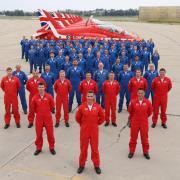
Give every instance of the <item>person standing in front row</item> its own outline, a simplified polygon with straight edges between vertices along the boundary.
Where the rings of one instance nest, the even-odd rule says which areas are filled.
[[[59,79],[57,80],[56,81],[54,85],[54,89],[56,93],[56,122],[55,126],[56,128],[59,127],[60,120],[61,116],[61,108],[63,105],[64,115],[65,126],[68,127],[69,127],[69,118],[68,105],[69,93],[71,92],[72,88],[71,82],[67,79],[65,77],[65,71],[63,70],[61,70],[59,74]]]
[[[96,173],[99,174],[101,173],[100,164],[100,160],[98,147],[99,141],[99,130],[98,126],[102,124],[104,122],[105,116],[104,112],[102,108],[99,104],[95,103],[95,95],[93,91],[89,91],[86,97],[87,101],[80,105],[76,113],[76,120],[77,122],[80,126],[80,152],[79,163],[79,167],[77,171],[79,174],[83,172],[85,166],[86,158],[87,160],[88,146],[90,142],[92,152],[91,157],[91,158],[93,162]]]
[[[115,80],[115,74],[112,72],[110,72],[109,75],[109,80],[106,80],[103,84],[102,88],[103,92],[105,95],[105,119],[106,121],[105,126],[108,126],[110,121],[110,109],[111,111],[111,118],[112,124],[115,128],[117,126],[116,121],[116,109],[117,95],[118,95],[120,91],[120,87],[119,82]]]
[[[2,79],[1,83],[1,87],[4,92],[4,96],[5,114],[4,118],[5,124],[4,129],[5,129],[9,128],[10,124],[11,114],[11,107],[12,105],[12,109],[17,128],[20,128],[20,116],[18,106],[18,92],[20,89],[20,82],[18,78],[12,75],[12,69],[13,68],[9,67],[6,69],[7,75]]]
[[[40,153],[41,153],[43,144],[43,136],[42,138],[43,132],[43,128],[45,127],[49,144],[49,149],[52,155],[56,155],[56,151],[54,149],[55,140],[54,135],[53,123],[52,116],[52,112],[54,108],[54,102],[53,97],[49,94],[45,92],[45,86],[43,83],[39,83],[38,86],[38,94],[35,95],[32,99],[30,108],[33,115],[36,114],[35,124],[36,132],[36,140],[35,142],[36,146],[36,150],[34,153],[35,157],[36,156]]]
[[[128,158],[130,158],[131,159],[134,155],[136,147],[138,135],[139,131],[140,131],[142,147],[144,156],[146,159],[150,159],[149,150],[148,130],[148,118],[151,116],[152,112],[152,106],[149,100],[145,98],[144,99],[145,94],[145,90],[143,88],[139,88],[137,92],[137,98],[131,100],[128,109],[131,127],[130,132],[129,153]]]
[[[166,111],[167,107],[168,99],[168,93],[171,89],[172,87],[172,83],[170,78],[166,77],[166,70],[163,68],[162,67],[159,71],[159,76],[154,79],[151,86],[152,90],[154,94],[153,101],[153,112],[152,121],[153,123],[151,127],[154,128],[155,128],[157,123],[159,111],[159,108],[161,108],[161,113],[160,117],[161,119],[161,123],[162,127],[166,129],[167,127],[166,123],[167,119]]]

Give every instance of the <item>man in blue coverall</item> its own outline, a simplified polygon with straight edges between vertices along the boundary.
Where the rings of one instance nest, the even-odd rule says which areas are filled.
[[[72,110],[72,106],[74,97],[75,92],[76,93],[76,97],[78,105],[78,107],[81,103],[81,95],[78,89],[80,82],[81,81],[83,80],[84,76],[82,69],[78,67],[78,63],[77,59],[74,59],[73,62],[73,66],[68,69],[66,77],[71,81],[72,87],[72,91],[70,92],[69,99],[69,112],[73,111]]]
[[[112,71],[113,71],[115,75],[115,78],[118,82],[120,72],[123,68],[123,66],[120,62],[120,58],[119,57],[116,59],[116,63],[112,66]]]
[[[26,74],[22,71],[21,70],[21,65],[16,65],[16,69],[13,73],[13,75],[17,77],[19,80],[21,84],[21,86],[18,92],[20,99],[23,111],[24,111],[24,114],[27,114],[27,104],[25,90],[25,85],[28,79]]]
[[[142,54],[142,59],[141,59],[143,66],[143,70],[144,72],[144,68],[146,72],[148,70],[148,66],[150,62],[150,52],[148,52],[147,46],[146,48],[145,46],[144,51]]]
[[[30,50],[28,52],[28,56],[30,68],[30,72],[31,74],[34,69],[36,70],[37,69],[36,64],[36,51],[33,46],[32,44],[30,47]]]
[[[133,62],[132,63],[131,67],[131,71],[135,73],[136,69],[141,69],[141,72],[143,72],[143,65],[141,61],[139,61],[139,56],[136,55]]]
[[[50,73],[51,71],[54,75],[56,80],[57,78],[58,80],[58,63],[56,59],[55,57],[54,59],[54,52],[52,52],[54,51],[50,52],[50,57],[47,61],[47,63],[50,67]]]
[[[23,36],[23,38],[20,43],[21,47],[21,58],[24,59],[25,51],[25,36]]]
[[[41,74],[41,78],[43,78],[46,83],[46,92],[52,95],[52,97],[54,97],[53,84],[54,86],[55,79],[54,75],[51,71],[50,73],[50,66],[47,64],[45,67],[45,72]]]
[[[126,104],[127,108],[128,108],[130,101],[130,93],[128,89],[128,85],[130,80],[134,75],[133,72],[128,70],[129,67],[128,64],[124,64],[123,66],[123,70],[120,73],[119,78],[120,88],[121,86],[120,95],[119,102],[118,107],[119,105],[118,113],[120,113],[122,111],[124,99],[124,96],[126,96]]]
[[[151,88],[151,85],[154,78],[158,76],[158,72],[159,71],[155,70],[155,68],[154,64],[149,64],[149,70],[145,72],[144,77],[147,81],[148,83],[148,87],[145,94],[145,97],[148,99],[151,93],[151,98],[153,101],[153,96],[154,94]]]
[[[95,71],[93,78],[96,82],[98,86],[98,92],[96,96],[96,100],[98,104],[99,103],[102,107],[103,109],[104,107],[104,93],[102,91],[102,85],[104,81],[108,79],[108,71],[103,68],[104,67],[103,63],[100,62],[98,66],[99,69]]]

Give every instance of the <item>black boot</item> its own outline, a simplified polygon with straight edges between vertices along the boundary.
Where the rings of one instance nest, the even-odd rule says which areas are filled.
[[[57,129],[59,127],[59,123],[56,123],[55,126]]]
[[[5,124],[4,129],[8,129],[10,125],[9,124]]]
[[[18,122],[16,125],[17,128],[20,128],[21,126]]]
[[[34,153],[35,156],[39,155],[41,152],[41,150],[36,150]]]
[[[122,111],[122,109],[118,109],[118,113],[121,113]]]
[[[70,127],[69,123],[67,121],[65,124],[66,127]]]
[[[80,174],[84,171],[84,167],[79,167],[77,171],[78,174]]]
[[[148,160],[150,159],[150,155],[147,153],[143,155],[145,156],[144,157]]]
[[[154,123],[150,126],[153,128],[157,127],[156,126],[156,124]]]
[[[24,114],[27,114],[27,110],[24,110]]]
[[[167,129],[167,125],[166,124],[162,124],[162,127],[165,129]]]
[[[101,169],[99,167],[95,167],[95,171],[97,174],[101,174]]]
[[[117,124],[116,123],[112,123],[112,126],[117,127]]]
[[[33,127],[33,123],[29,123],[28,128],[32,128]]]
[[[130,159],[135,155],[133,153],[129,153],[128,156],[129,160]]]
[[[54,155],[56,154],[56,151],[54,149],[50,149],[51,154]]]
[[[109,124],[107,121],[104,126],[106,127],[110,125]]]

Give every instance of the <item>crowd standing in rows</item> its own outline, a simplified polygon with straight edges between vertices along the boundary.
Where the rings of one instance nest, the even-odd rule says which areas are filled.
[[[37,148],[34,155],[38,155],[42,150],[43,141],[42,134],[43,127],[46,127],[50,151],[53,155],[56,154],[54,147],[55,141],[53,127],[52,113],[55,113],[55,128],[59,127],[61,116],[61,109],[63,105],[65,127],[69,127],[69,113],[73,111],[73,105],[74,95],[76,95],[78,109],[76,113],[76,120],[80,125],[81,130],[80,141],[80,147],[81,151],[79,161],[78,173],[82,173],[84,169],[87,156],[87,150],[89,141],[92,149],[92,159],[96,173],[101,174],[98,146],[98,126],[104,122],[106,127],[110,126],[110,121],[115,128],[117,126],[116,117],[117,96],[119,95],[118,114],[123,111],[124,98],[126,98],[126,105],[129,115],[131,130],[130,134],[129,153],[128,157],[132,158],[134,154],[136,146],[139,131],[140,131],[143,150],[144,155],[146,159],[150,159],[149,152],[148,129],[148,119],[153,111],[152,122],[152,128],[155,128],[158,120],[159,108],[161,108],[161,123],[163,128],[167,128],[166,121],[167,121],[166,112],[168,97],[168,93],[172,87],[171,79],[166,76],[166,71],[163,67],[158,71],[158,63],[161,57],[156,49],[155,51],[155,45],[151,38],[147,41],[143,40],[139,42],[135,41],[109,40],[86,40],[82,38],[79,40],[71,40],[69,39],[56,41],[52,40],[26,39],[24,36],[21,42],[21,46],[22,58],[29,62],[30,72],[33,76],[28,79],[27,74],[21,70],[21,65],[17,65],[14,72],[10,67],[6,69],[7,75],[1,80],[1,87],[4,92],[5,116],[5,129],[9,128],[12,110],[17,127],[20,128],[20,116],[18,108],[18,93],[24,114],[28,114],[28,128],[32,128],[36,117],[36,139],[35,143]],[[29,102],[27,107],[25,88],[29,93]],[[148,100],[151,94],[151,102]]]

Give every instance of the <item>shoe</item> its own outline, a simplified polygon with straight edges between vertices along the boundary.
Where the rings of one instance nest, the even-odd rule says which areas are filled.
[[[133,153],[129,153],[128,156],[129,160],[130,159],[135,155]]]
[[[69,123],[67,121],[65,124],[66,127],[70,127]]]
[[[80,174],[84,171],[84,167],[79,167],[77,171],[78,174]]]
[[[117,124],[116,123],[112,123],[112,126],[117,127]]]
[[[148,160],[150,159],[150,155],[147,153],[143,155],[145,156],[144,157]]]
[[[167,129],[167,125],[166,124],[162,124],[162,127],[165,129]]]
[[[56,123],[55,126],[57,129],[59,127],[59,123]]]
[[[27,114],[27,110],[24,110],[24,114]]]
[[[69,114],[72,110],[72,107],[69,107],[68,112],[69,110]]]
[[[53,114],[55,114],[55,107],[52,111]]]
[[[16,127],[19,128],[22,126],[20,124],[16,124]]]
[[[51,154],[54,155],[56,154],[56,151],[54,149],[50,149]]]
[[[120,109],[118,109],[118,113],[121,113],[123,111]]]
[[[41,152],[41,150],[36,150],[34,153],[35,156],[39,155]]]
[[[104,126],[106,127],[110,125],[109,124],[107,121]]]
[[[9,127],[10,125],[9,124],[5,124],[4,129],[10,128]]]
[[[33,126],[33,124],[31,123],[29,123],[28,128],[32,128]]]
[[[157,127],[155,126],[157,125],[153,123],[151,126],[153,128]]]
[[[97,174],[101,174],[101,169],[99,167],[95,167],[95,171]]]

